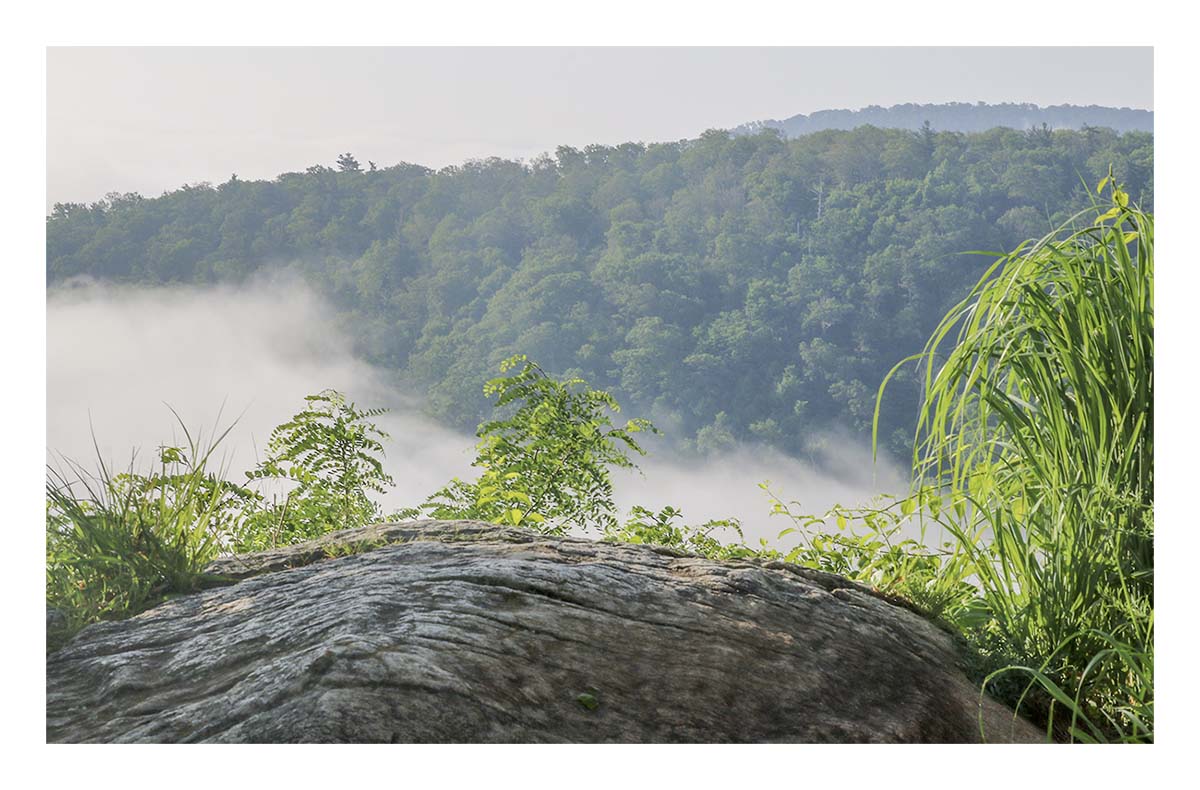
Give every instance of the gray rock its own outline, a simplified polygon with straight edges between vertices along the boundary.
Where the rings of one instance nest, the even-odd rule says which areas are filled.
[[[246,578],[233,585],[176,598],[126,621],[92,624],[47,659],[47,740],[55,742],[956,742],[980,740],[980,712],[988,741],[1040,741],[1040,732],[991,699],[983,699],[958,668],[953,639],[928,621],[838,577],[781,564],[721,563],[647,547],[555,538],[474,523],[423,522],[375,526],[336,534],[317,542],[214,564],[210,572]],[[365,551],[340,557],[339,545]]]

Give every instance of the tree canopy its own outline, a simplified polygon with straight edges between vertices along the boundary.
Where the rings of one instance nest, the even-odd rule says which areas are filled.
[[[296,270],[333,301],[364,358],[395,371],[425,392],[434,417],[470,429],[485,415],[478,393],[503,358],[526,353],[554,376],[582,376],[696,450],[717,450],[739,440],[757,440],[796,454],[814,451],[832,429],[844,428],[868,441],[878,385],[895,361],[919,350],[939,320],[996,257],[963,255],[971,251],[1007,251],[1047,232],[1090,201],[1089,190],[1110,169],[1142,207],[1153,210],[1153,137],[1143,132],[996,129],[975,133],[864,127],[784,139],[772,129],[741,136],[717,130],[677,143],[565,146],[526,163],[491,158],[435,171],[409,163],[363,170],[352,155],[270,180],[188,185],[157,198],[115,194],[94,204],[57,204],[47,221],[47,274],[51,284],[80,274],[120,282],[165,284],[239,281],[276,266]],[[891,382],[880,419],[884,444],[904,456],[909,451],[920,383],[901,376]]]

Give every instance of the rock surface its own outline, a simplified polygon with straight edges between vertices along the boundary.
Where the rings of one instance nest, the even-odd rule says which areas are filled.
[[[47,659],[47,740],[53,742],[956,742],[980,740],[980,711],[987,741],[1038,741],[1041,733],[979,693],[959,670],[952,638],[917,615],[838,577],[776,563],[721,563],[646,547],[557,538],[470,522],[421,522],[352,529],[309,544],[214,563],[210,571],[244,578],[236,584],[172,600],[129,620],[91,625]]]

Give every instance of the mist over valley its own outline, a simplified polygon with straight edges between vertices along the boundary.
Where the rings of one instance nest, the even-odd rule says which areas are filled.
[[[207,444],[216,429],[233,428],[212,459],[230,481],[245,482],[244,472],[254,466],[273,428],[304,407],[303,396],[336,388],[361,406],[389,409],[375,422],[388,433],[385,468],[396,480],[395,488],[376,498],[387,512],[415,505],[454,477],[471,478],[479,473],[470,467],[476,437],[443,426],[426,414],[420,395],[406,391],[393,375],[354,356],[351,340],[330,304],[294,276],[262,276],[240,286],[118,286],[78,280],[48,291],[47,398],[47,462],[58,466],[67,458],[95,471],[98,451],[106,464],[120,472],[131,465],[144,472],[154,465],[158,447],[187,444],[173,412]],[[840,436],[817,460],[799,460],[761,446],[739,445],[705,460],[680,455],[667,439],[650,438],[639,471],[616,470],[616,498],[623,512],[636,504],[657,510],[669,504],[682,509],[689,522],[735,517],[741,520],[748,540],[773,539],[787,525],[767,517],[771,506],[758,484],[771,479],[778,493],[820,512],[837,503],[860,503],[879,493],[901,493],[908,482],[894,465],[872,465],[868,449]]]

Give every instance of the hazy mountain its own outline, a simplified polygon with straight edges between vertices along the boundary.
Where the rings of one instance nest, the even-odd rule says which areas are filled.
[[[1007,103],[997,104],[952,102],[941,104],[902,104],[889,107],[870,106],[857,110],[822,110],[809,115],[799,114],[783,120],[767,120],[750,122],[736,128],[733,134],[751,134],[763,128],[775,128],[790,137],[827,130],[848,130],[865,125],[918,131],[926,121],[937,131],[978,132],[998,127],[1029,129],[1045,125],[1052,129],[1081,129],[1085,127],[1107,127],[1119,132],[1138,131],[1153,132],[1153,112],[1148,110],[1095,106],[1056,105],[1043,107],[1028,103]]]

